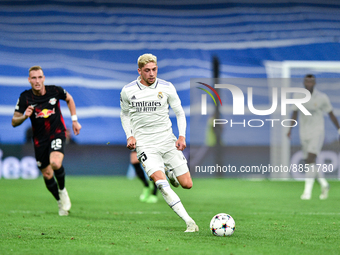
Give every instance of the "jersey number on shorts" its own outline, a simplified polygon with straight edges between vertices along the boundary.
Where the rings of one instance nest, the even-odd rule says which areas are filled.
[[[62,140],[58,138],[58,139],[53,140],[51,144],[51,148],[55,150],[57,150],[61,149],[62,145]]]
[[[147,158],[146,154],[143,152],[140,154],[139,160],[140,162],[144,162]]]

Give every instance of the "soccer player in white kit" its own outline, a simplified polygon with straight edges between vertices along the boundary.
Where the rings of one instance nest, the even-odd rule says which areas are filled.
[[[309,165],[305,174],[305,185],[303,194],[301,195],[301,199],[306,200],[310,200],[315,179],[316,178],[320,184],[321,188],[321,193],[319,197],[321,199],[327,199],[329,189],[329,185],[325,178],[320,175],[322,171],[319,171],[315,164],[317,155],[319,154],[322,148],[325,134],[323,113],[328,113],[331,120],[338,130],[339,135],[340,133],[340,127],[338,121],[333,112],[331,103],[327,95],[314,88],[316,83],[314,74],[307,74],[304,79],[304,85],[307,90],[309,90],[311,94],[311,99],[303,106],[313,115],[308,115],[300,114],[299,121],[299,129],[300,139],[305,160],[305,164],[309,164]],[[291,119],[297,120],[298,115],[298,108],[294,105],[293,111]],[[291,127],[288,134],[289,138],[291,134]]]
[[[158,69],[156,56],[149,54],[143,54],[138,59],[138,72],[140,76],[134,81],[124,86],[121,92],[121,122],[127,138],[127,148],[132,149],[136,149],[138,158],[150,178],[154,181],[168,205],[172,208],[175,213],[184,220],[187,226],[186,232],[197,232],[199,229],[195,222],[187,213],[178,196],[171,188],[167,180],[166,175],[175,187],[180,185],[186,189],[192,188],[192,179],[188,168],[186,159],[182,152],[186,147],[185,135],[186,129],[186,118],[179,97],[173,84],[164,80],[157,78]],[[171,121],[169,117],[169,107],[170,105],[176,115],[179,134],[178,140],[173,133]]]

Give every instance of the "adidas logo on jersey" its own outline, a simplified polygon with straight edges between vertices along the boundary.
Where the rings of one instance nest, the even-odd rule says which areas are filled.
[[[136,100],[136,98],[134,94],[131,98],[131,100]]]

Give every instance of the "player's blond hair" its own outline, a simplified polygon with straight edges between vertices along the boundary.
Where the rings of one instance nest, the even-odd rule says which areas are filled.
[[[138,68],[142,68],[147,64],[151,62],[155,63],[157,66],[157,57],[151,54],[147,53],[148,54],[144,54],[139,57],[137,62],[138,64]]]
[[[39,70],[43,71],[41,67],[42,66],[33,66],[29,68],[29,74],[31,71],[35,71]]]

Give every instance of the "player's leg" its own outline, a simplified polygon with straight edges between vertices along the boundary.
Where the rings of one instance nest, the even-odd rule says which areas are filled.
[[[149,185],[150,193],[149,197],[147,198],[145,202],[148,203],[156,203],[158,202],[157,191],[158,189],[156,184],[152,181],[152,184]]]
[[[192,182],[186,159],[182,152],[178,150],[174,147],[172,143],[169,143],[169,145],[164,147],[168,149],[163,155],[164,163],[167,169],[172,169],[172,173],[175,178],[183,188],[188,189],[192,188]],[[187,229],[186,232],[194,232],[199,230],[194,220],[188,215],[181,202],[180,202],[178,206],[179,212],[183,211],[188,217],[185,221],[187,225]]]
[[[63,158],[64,158],[64,154],[58,151],[54,151],[50,153],[50,164],[52,169],[53,169],[55,177],[56,177],[58,184],[60,190],[63,190],[65,186],[65,170],[62,164]]]
[[[181,186],[186,189],[191,189],[193,185],[193,184],[189,170],[189,169],[186,163],[174,168],[173,171],[176,176],[177,179]],[[187,228],[186,232],[195,232],[199,230],[199,229],[195,222],[189,222],[189,225],[187,222]]]
[[[151,185],[150,183],[150,187],[152,187],[152,191],[151,194],[146,202],[149,203],[154,203],[158,202],[157,192],[158,190],[157,186],[153,181]]]
[[[186,189],[191,189],[193,185],[193,184],[189,170],[187,165],[185,164],[175,168],[174,170],[175,174],[177,177],[177,179],[182,187]]]
[[[173,171],[173,169],[167,169],[166,167],[165,172],[165,173],[168,178],[168,179],[172,185],[173,186],[177,188],[177,186],[178,188],[180,184],[177,179]]]
[[[142,182],[144,186],[142,193],[140,196],[140,201],[145,202],[146,202],[149,197],[150,197],[151,191],[151,185],[149,185],[149,181],[147,179],[139,161],[137,157],[137,153],[136,151],[132,151],[130,154],[130,162],[134,168],[137,176]]]
[[[41,173],[42,173],[45,184],[47,188],[55,198],[57,201],[60,200],[58,189],[58,185],[55,179],[53,174],[53,170],[49,164],[48,166],[41,169]]]
[[[309,179],[314,179],[316,178],[319,183],[321,187],[321,193],[319,197],[321,199],[328,199],[329,185],[326,179],[322,176],[322,172],[317,169],[316,163],[316,159],[317,155],[321,152],[324,141],[324,133],[320,133],[319,135],[315,135],[310,141],[308,145],[307,151],[309,152],[307,156],[306,163],[311,165],[312,172],[308,174],[310,178],[308,178],[307,182],[313,182]]]
[[[67,211],[62,208],[62,205],[60,197],[60,193],[58,187],[58,185],[54,177],[54,172],[50,164],[48,166],[41,169],[42,174],[47,188],[52,194],[56,200],[58,204],[59,210],[59,215],[62,216],[66,216],[68,215],[68,211]]]
[[[321,187],[321,193],[319,197],[322,200],[327,199],[328,197],[329,190],[330,188],[329,184],[325,178],[324,179],[322,171],[318,171],[320,172],[317,172],[317,179]]]
[[[41,144],[37,147],[38,146],[34,146],[35,156],[37,163],[37,165],[43,176],[43,177],[46,187],[51,193],[57,201],[59,200],[58,185],[54,177],[53,169],[51,167],[49,159],[49,147],[50,147],[49,143],[45,143],[47,144]]]
[[[182,151],[176,150],[178,149],[174,147],[172,143],[168,145],[169,147],[169,151],[168,151],[164,154],[164,158],[166,169],[166,174],[171,183],[174,187],[178,187],[180,185],[184,188],[189,190],[192,186],[192,181],[189,170],[187,166],[187,161]]]
[[[305,174],[305,184],[303,194],[301,195],[301,199],[306,200],[307,200],[311,199],[312,191],[315,180],[316,174],[316,166],[315,168],[316,157],[317,155],[309,152],[305,161],[306,164],[308,164],[307,170]]]
[[[137,152],[139,160],[143,163],[144,168],[149,176],[154,182],[159,190],[160,190],[163,197],[166,202],[179,217],[183,219],[188,226],[196,226],[196,225],[192,218],[188,214],[182,204],[177,194],[171,189],[170,185],[165,176],[164,169],[165,162],[162,156],[164,153],[159,152],[159,148],[141,148],[137,147]],[[193,229],[194,230],[190,232],[198,231],[198,227]]]
[[[189,216],[177,194],[172,190],[168,181],[167,180],[165,175],[163,171],[159,170],[157,171],[156,171],[150,176],[154,181],[158,188],[161,192],[163,197],[167,203],[178,216],[184,220],[187,226],[187,230],[184,232],[195,232],[199,230],[198,227],[193,219]]]
[[[326,179],[324,178],[323,173],[323,172],[318,169],[315,169],[315,172],[316,178],[319,183],[321,187],[321,193],[319,197],[322,201],[323,200],[328,198],[329,186],[329,185]],[[319,138],[314,140],[315,145],[313,146],[317,149],[314,151],[317,156],[320,152],[321,152],[323,143],[324,143],[324,133],[323,133],[318,137]],[[315,161],[316,163],[316,160]]]
[[[65,138],[56,138],[51,142],[50,151],[50,157],[49,155],[50,164],[54,172],[54,175],[57,180],[59,188],[59,192],[61,208],[66,211],[69,211],[71,208],[71,202],[66,188],[65,187],[65,170],[62,163],[63,163],[64,155],[64,150]]]
[[[141,180],[145,187],[149,187],[149,183],[146,177],[145,176],[144,170],[143,170],[137,157],[137,153],[136,151],[132,151],[130,154],[130,162],[134,167],[136,174],[140,180]]]

